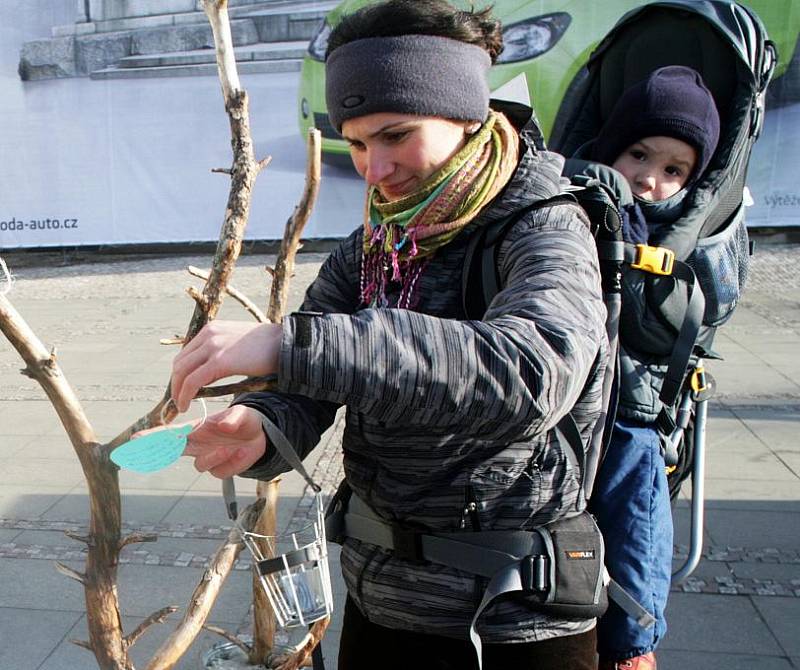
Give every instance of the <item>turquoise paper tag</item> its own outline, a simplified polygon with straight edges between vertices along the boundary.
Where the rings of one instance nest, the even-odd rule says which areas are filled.
[[[110,457],[113,462],[122,468],[141,473],[149,473],[158,471],[172,464],[183,454],[187,441],[187,437],[193,428],[192,424],[179,427],[169,428],[142,436],[121,445],[112,451]]]

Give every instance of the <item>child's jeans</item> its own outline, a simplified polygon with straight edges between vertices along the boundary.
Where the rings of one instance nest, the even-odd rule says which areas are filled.
[[[612,577],[656,618],[655,626],[647,630],[641,627],[612,601],[598,628],[598,650],[603,660],[623,660],[653,651],[667,630],[664,614],[670,587],[673,531],[670,502],[663,457],[660,451],[658,434],[654,426],[617,419],[611,440],[595,483],[590,508],[597,518],[606,546],[606,564]]]

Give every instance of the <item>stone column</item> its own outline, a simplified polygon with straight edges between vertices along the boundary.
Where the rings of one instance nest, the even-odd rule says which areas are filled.
[[[89,16],[89,9],[87,0],[74,0],[76,9],[76,23],[88,23],[91,19]]]

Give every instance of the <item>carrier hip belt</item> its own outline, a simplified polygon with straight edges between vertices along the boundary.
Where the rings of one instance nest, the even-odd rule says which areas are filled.
[[[426,533],[381,520],[370,507],[347,489],[340,488],[330,506],[326,522],[327,536],[340,543],[349,537],[390,550],[401,560],[429,561],[487,578],[488,584],[470,624],[470,636],[481,668],[482,644],[476,629],[476,622],[488,605],[499,595],[517,592],[540,597],[541,609],[563,607],[565,602],[576,603],[573,593],[561,593],[556,586],[570,581],[559,578],[558,569],[567,569],[565,562],[570,560],[570,547],[558,546],[559,534],[544,526],[531,530],[506,530],[446,533]],[[581,593],[582,607],[603,602],[602,590],[609,577],[602,566],[604,560],[602,541],[598,530],[594,541],[582,540],[579,546],[589,549],[599,562],[600,573],[592,592]],[[645,626],[652,625],[653,617],[628,596],[624,609]],[[592,618],[596,614],[589,614],[584,618]],[[592,520],[589,525],[596,530]]]

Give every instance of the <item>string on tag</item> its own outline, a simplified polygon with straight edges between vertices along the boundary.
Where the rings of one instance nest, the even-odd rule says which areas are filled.
[[[162,407],[160,413],[160,419],[162,424],[166,424],[166,411],[170,404],[174,405],[177,412],[177,406],[173,398],[171,396]],[[202,411],[202,416],[199,424],[194,429],[198,428],[204,424],[208,416],[207,406],[203,398],[195,398],[200,403]]]
[[[0,295],[5,295],[9,293],[15,280],[14,276],[10,272],[4,260],[0,256],[0,270],[2,270],[3,276],[3,281],[1,286],[0,284]]]

